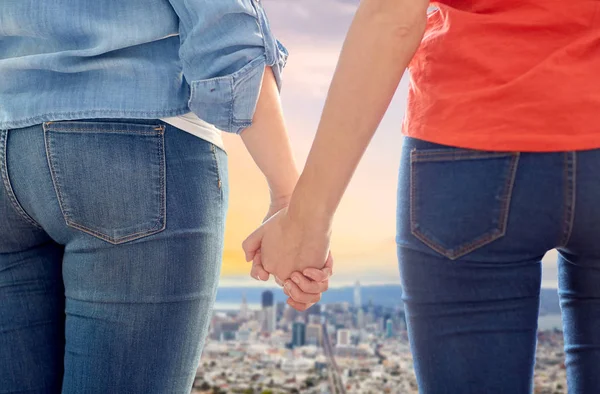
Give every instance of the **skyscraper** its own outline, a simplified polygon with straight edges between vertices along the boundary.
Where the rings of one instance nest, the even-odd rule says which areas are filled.
[[[274,297],[273,292],[272,292],[268,290],[262,293],[262,307],[263,309],[266,307],[273,307],[274,303]]]
[[[267,290],[262,293],[262,332],[271,333],[275,330],[276,326],[276,310],[274,307],[274,297],[272,292]]]
[[[246,297],[246,296],[245,292],[242,297],[242,303],[240,309],[240,315],[239,315],[241,319],[248,319],[249,317],[249,310]]]
[[[365,324],[365,320],[364,313],[362,306],[361,289],[359,281],[357,281],[355,285],[354,294],[354,305],[357,309],[356,320],[356,328],[360,329],[364,328]]]
[[[362,307],[361,290],[359,281],[357,281],[355,285],[354,294],[354,306],[357,308]]]
[[[283,318],[284,313],[287,306],[288,305],[284,302],[279,302],[275,305],[276,315],[276,320],[278,321]]]
[[[358,329],[363,329],[365,326],[365,316],[362,307],[359,307],[356,316],[356,325]]]
[[[294,322],[292,328],[292,345],[293,347],[297,347],[304,346],[306,343],[306,326],[304,323],[300,322]]]

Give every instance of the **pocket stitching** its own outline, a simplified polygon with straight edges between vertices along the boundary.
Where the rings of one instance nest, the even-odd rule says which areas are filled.
[[[157,222],[158,226],[156,225],[152,228],[144,231],[117,238],[110,237],[106,235],[78,224],[74,222],[69,219],[66,219],[66,224],[70,227],[72,227],[99,238],[115,245],[143,237],[147,235],[151,235],[159,232],[165,229],[165,225],[161,221]]]
[[[420,152],[415,149],[411,153],[411,162],[425,162],[448,161],[453,161],[457,159],[463,160],[478,159],[490,159],[495,158],[510,157],[514,155],[513,153],[501,152],[488,152],[480,151],[482,152],[460,151],[436,150],[424,151]]]
[[[158,145],[158,152],[160,159],[159,175],[160,189],[160,206],[159,219],[156,225],[149,229],[122,237],[112,237],[77,223],[70,219],[71,215],[66,211],[63,203],[64,199],[58,184],[56,173],[52,158],[53,156],[50,151],[51,140],[48,131],[70,131],[75,132],[79,131],[106,132],[103,130],[85,130],[64,128],[60,129],[55,127],[49,128],[48,126],[51,122],[43,123],[44,138],[46,155],[54,188],[58,198],[59,206],[66,224],[68,226],[79,230],[115,245],[161,232],[166,228],[166,207],[165,168],[164,131],[164,125],[154,128],[155,132],[139,132],[128,130],[121,131],[124,133],[147,135],[151,135],[155,134],[160,137]]]
[[[156,131],[160,131],[160,129],[154,128],[155,132],[140,131],[128,130],[110,130],[88,129],[82,129],[76,128],[78,129],[63,128],[53,127],[48,129],[49,131],[60,132],[66,132],[74,134],[77,133],[89,133],[89,132],[93,133],[97,132],[108,133],[133,134],[149,135],[153,135]]]
[[[455,260],[471,252],[504,236],[506,233],[508,223],[509,209],[516,176],[516,171],[520,156],[520,152],[510,153],[486,152],[464,152],[464,154],[455,155],[445,150],[437,150],[434,152],[417,152],[415,148],[411,153],[410,193],[410,217],[411,233],[420,240],[434,250],[452,260]],[[474,240],[454,249],[448,250],[431,239],[417,228],[416,217],[416,207],[415,200],[416,188],[415,175],[416,169],[413,164],[420,162],[427,162],[444,161],[448,159],[444,156],[450,156],[459,159],[488,158],[511,157],[511,162],[509,168],[509,174],[504,186],[504,193],[499,217],[501,219],[497,228],[490,230],[485,234]],[[417,156],[430,156],[431,160],[419,160]]]

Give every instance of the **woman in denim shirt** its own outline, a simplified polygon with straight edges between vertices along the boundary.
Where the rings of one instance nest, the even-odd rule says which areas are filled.
[[[222,145],[221,131],[241,134],[246,147],[268,180],[272,201],[267,217],[286,206],[297,178],[279,101],[280,75],[288,54],[274,38],[259,0],[130,0],[118,3],[110,0],[33,2],[29,1],[0,1],[0,264],[0,393],[145,393],[189,393],[209,324],[220,271],[228,196],[227,157]],[[313,294],[326,289],[326,277],[313,270]],[[320,296],[305,294],[308,302]]]

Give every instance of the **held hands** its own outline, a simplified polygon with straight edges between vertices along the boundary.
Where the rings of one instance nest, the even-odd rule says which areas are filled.
[[[291,217],[287,208],[283,208],[273,215],[258,229],[244,241],[243,246],[247,261],[253,261],[251,274],[253,278],[265,281],[269,279],[269,274],[273,274],[278,284],[283,285],[285,294],[289,297],[288,304],[298,310],[305,310],[320,300],[322,292],[328,290],[328,281],[332,273],[333,260],[329,250],[330,233],[328,228]]]

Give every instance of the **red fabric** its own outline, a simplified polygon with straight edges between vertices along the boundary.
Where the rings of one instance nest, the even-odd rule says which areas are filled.
[[[600,0],[474,0],[468,1],[448,0],[432,4],[439,8],[429,16],[425,38],[409,68],[411,76],[407,115],[403,127],[405,135],[437,143],[465,148],[500,151],[551,151],[582,150],[600,148]]]

